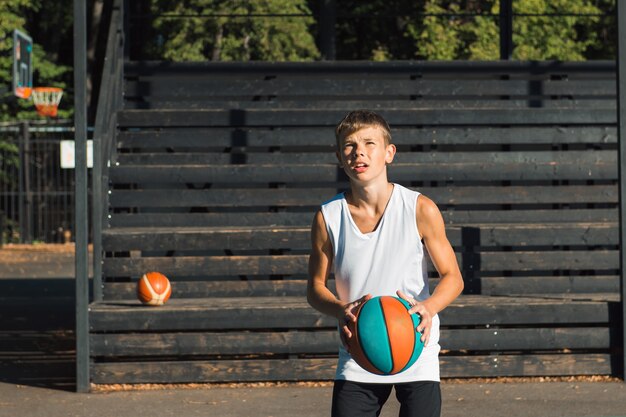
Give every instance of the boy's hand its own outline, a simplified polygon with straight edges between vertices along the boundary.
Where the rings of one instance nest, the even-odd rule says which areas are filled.
[[[415,299],[403,293],[403,292],[399,290],[395,293],[402,299],[408,302],[412,307],[408,310],[410,314],[418,313],[420,316],[420,323],[416,329],[422,335],[420,339],[424,344],[424,346],[427,346],[430,338],[430,334],[431,330],[433,314],[429,311],[424,303],[416,301]]]
[[[339,324],[340,330],[341,328],[340,335],[341,341],[345,349],[348,350],[348,340],[352,338],[352,333],[349,328],[349,323],[356,323],[357,318],[355,314],[357,309],[365,302],[372,298],[371,294],[367,294],[357,300],[352,302],[345,305],[343,311],[343,317],[338,318]]]

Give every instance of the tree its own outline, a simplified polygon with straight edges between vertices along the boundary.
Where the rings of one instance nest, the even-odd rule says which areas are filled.
[[[578,61],[585,60],[585,53],[588,48],[595,44],[597,37],[595,33],[588,30],[589,26],[598,21],[599,17],[593,15],[602,13],[593,0],[518,0],[513,2],[513,13],[526,15],[514,18],[513,29],[513,42],[515,46],[513,53],[514,59],[523,60],[549,60]],[[533,16],[533,14],[555,14],[551,16]],[[568,16],[564,14],[571,14],[580,16]],[[496,5],[494,11],[498,10]]]
[[[607,7],[611,1],[605,0],[599,6],[595,0],[513,0],[513,37],[514,49],[512,58],[519,60],[552,60],[575,61],[587,59],[587,52],[598,49],[597,25],[603,12],[600,6]],[[499,30],[498,26],[499,0],[486,0],[471,2],[455,0],[429,0],[424,7],[426,16],[423,20],[409,24],[408,33],[415,41],[418,57],[424,59],[451,59],[494,60],[499,58]],[[451,16],[433,16],[433,14],[448,14]]]
[[[39,2],[34,2],[27,0],[2,0],[0,4],[0,85],[6,87],[6,92],[3,88],[0,103],[0,121],[36,119],[39,117],[36,113],[32,102],[15,98],[12,92],[12,64],[13,30],[17,29],[28,33],[27,21],[26,16],[30,13],[38,11],[40,6]],[[34,42],[32,59],[34,68],[33,75],[35,86],[56,86],[66,89],[66,84],[63,78],[70,71],[69,67],[58,64],[48,58],[47,54],[35,37]],[[59,114],[61,118],[69,117],[72,112],[71,108],[68,110],[60,109]]]
[[[245,2],[238,0],[193,0],[187,1],[153,0],[152,11],[157,17],[153,23],[162,40],[156,47],[159,55],[165,60],[180,61],[244,61],[253,60],[276,61],[305,61],[319,58],[319,53],[309,29],[314,21],[304,0],[274,0]],[[259,15],[280,15],[263,17]]]
[[[461,8],[459,4],[451,3],[445,9],[444,5],[437,1],[429,1],[424,6],[424,17],[420,25],[413,23],[408,25],[407,30],[408,36],[416,40],[417,55],[425,58],[429,60],[452,60],[457,58],[462,44],[461,34],[465,24],[462,20],[455,16],[451,16],[443,21],[439,15],[447,13],[455,15],[461,13]]]
[[[336,0],[337,15],[336,36],[338,41],[336,47],[338,59],[347,60],[373,60],[377,61],[386,60],[410,59],[414,57],[415,48],[413,40],[407,37],[407,29],[410,22],[415,22],[418,16],[420,2],[408,0]]]

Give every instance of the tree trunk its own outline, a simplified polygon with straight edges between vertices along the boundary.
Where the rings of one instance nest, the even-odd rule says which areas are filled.
[[[211,60],[214,61],[220,61],[221,50],[221,46],[223,37],[223,25],[219,23],[218,24],[214,39],[214,43],[212,55]]]

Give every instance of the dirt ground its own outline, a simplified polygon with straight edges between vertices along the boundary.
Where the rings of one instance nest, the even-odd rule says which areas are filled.
[[[35,244],[5,244],[0,247],[0,263],[13,263],[28,262],[50,254],[68,254],[73,256],[75,251],[75,246],[73,243],[67,244],[54,244],[39,243]],[[91,253],[92,247],[90,244],[89,250]]]
[[[30,245],[22,244],[4,244],[0,249],[0,279],[5,278],[74,278],[75,256],[75,244],[34,244]],[[89,250],[91,255],[92,249],[90,246]]]
[[[245,383],[208,383],[204,384],[200,383],[180,384],[109,384],[105,385],[97,384],[92,384],[91,388],[92,392],[142,391],[149,390],[213,389],[230,388],[263,388],[304,387],[332,387],[333,381],[301,381],[299,382],[267,382]],[[589,376],[547,377],[509,377],[487,378],[442,378],[441,385],[464,384],[508,384],[531,383],[546,383],[557,382],[566,383],[589,382],[607,383],[612,382],[622,382],[622,380],[616,377],[601,375],[591,375]]]

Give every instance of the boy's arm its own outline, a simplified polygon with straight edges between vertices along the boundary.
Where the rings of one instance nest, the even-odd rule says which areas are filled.
[[[311,229],[311,243],[312,247],[308,265],[309,274],[307,286],[307,300],[312,307],[321,312],[339,319],[343,316],[344,307],[340,300],[327,288],[327,281],[331,270],[333,254],[332,250],[332,246],[321,211],[317,211]]]
[[[352,335],[347,326],[348,321],[356,322],[356,317],[353,313],[356,307],[370,298],[369,294],[353,302],[346,304],[337,298],[327,287],[327,281],[330,274],[333,258],[332,244],[330,240],[322,213],[318,211],[315,216],[311,231],[311,238],[312,248],[309,260],[309,274],[307,286],[307,300],[312,307],[323,313],[334,317],[339,321],[340,327],[344,332],[341,332],[342,342],[346,345],[345,337],[349,339]]]
[[[444,309],[461,294],[464,284],[454,251],[446,236],[444,222],[439,210],[433,201],[420,194],[418,202],[416,213],[419,230],[425,246],[432,261],[440,276],[440,280],[433,293],[429,298],[420,303],[410,299],[406,295],[399,292],[398,295],[415,305],[410,309],[410,313],[419,313],[422,319],[417,331],[423,332],[422,340],[427,343],[430,335],[430,329],[433,316]]]
[[[440,280],[432,295],[424,302],[431,313],[436,314],[443,310],[459,296],[464,288],[464,284],[454,251],[446,236],[444,222],[441,214],[437,206],[433,201],[422,195],[418,200],[418,213],[420,213],[418,227],[422,234],[422,238],[434,265],[440,276]]]

